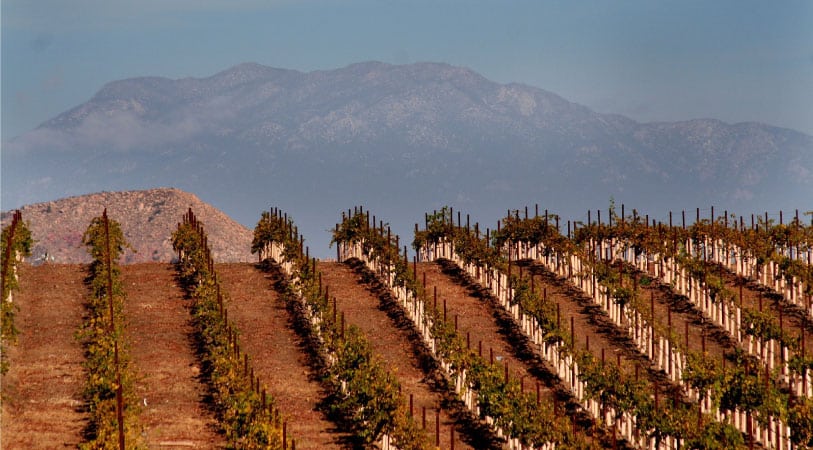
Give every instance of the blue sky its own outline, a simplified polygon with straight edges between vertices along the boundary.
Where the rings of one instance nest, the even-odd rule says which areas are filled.
[[[375,60],[393,63],[436,61],[469,67],[498,82],[519,82],[547,89],[600,112],[617,112],[641,121],[680,120],[711,117],[730,122],[757,121],[813,133],[813,1],[519,1],[362,1],[94,0],[2,0],[2,140],[21,134],[63,111],[86,101],[107,81],[135,76],[204,77],[245,61],[306,71],[342,67],[358,61]]]

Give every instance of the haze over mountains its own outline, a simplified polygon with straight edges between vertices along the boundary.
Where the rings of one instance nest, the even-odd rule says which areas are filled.
[[[277,205],[292,214],[310,240],[327,243],[325,230],[337,222],[341,211],[361,202],[406,234],[425,212],[449,203],[491,227],[506,209],[537,203],[568,218],[584,221],[587,208],[606,208],[611,198],[662,219],[670,210],[716,207],[744,213],[813,208],[813,138],[803,133],[756,123],[727,124],[710,118],[671,123],[639,123],[620,115],[600,114],[541,89],[523,85],[494,83],[468,69],[435,63],[397,65],[369,62],[334,70],[305,73],[244,63],[207,78],[172,79],[149,77],[110,82],[87,102],[48,121],[35,130],[3,143],[2,209],[88,192],[135,189],[169,185],[191,191],[251,227],[263,209]]]

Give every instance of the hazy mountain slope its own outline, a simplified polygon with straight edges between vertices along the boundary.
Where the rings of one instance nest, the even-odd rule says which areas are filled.
[[[23,218],[29,225],[36,244],[32,256],[35,261],[43,261],[46,253],[57,263],[85,263],[91,260],[82,241],[83,234],[92,219],[100,215],[106,207],[109,217],[119,222],[126,239],[132,248],[125,251],[123,262],[128,263],[156,261],[169,262],[174,258],[171,235],[184,214],[190,206],[203,223],[209,235],[209,239],[216,261],[253,261],[250,251],[252,232],[192,194],[171,188],[163,188],[142,191],[106,192],[68,198],[21,207]]]
[[[429,209],[451,203],[491,222],[505,209],[538,202],[565,215],[581,218],[587,208],[606,207],[610,198],[662,216],[669,209],[715,206],[745,212],[794,208],[813,209],[813,138],[798,132],[754,123],[728,124],[708,119],[671,123],[639,123],[619,115],[600,114],[541,89],[518,84],[495,84],[469,69],[425,62],[400,66],[369,62],[334,70],[304,73],[244,63],[204,79],[135,78],[108,83],[92,99],[3,145],[2,201],[5,209],[26,203],[99,190],[121,190],[169,185],[197,192],[249,227],[269,204],[280,206],[309,221],[302,229],[323,235],[341,209],[360,203],[378,209],[394,222],[406,221],[406,226]]]

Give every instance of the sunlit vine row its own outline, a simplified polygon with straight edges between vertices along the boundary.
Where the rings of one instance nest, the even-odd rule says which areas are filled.
[[[249,364],[248,355],[240,353],[237,328],[228,321],[224,311],[225,293],[221,293],[206,235],[202,225],[190,209],[172,236],[173,247],[178,253],[178,272],[183,285],[192,299],[191,311],[197,341],[202,350],[203,374],[210,387],[221,429],[228,441],[229,448],[242,449],[283,449],[282,419],[273,406],[273,402],[260,387],[259,379],[255,379]]]
[[[678,438],[686,444],[700,448],[712,448],[714,442],[721,442],[730,447],[743,444],[742,438],[738,432],[725,425],[715,423],[709,416],[703,419],[709,426],[695,428],[696,409],[680,401],[657,401],[649,386],[622,373],[616,365],[603,365],[588,351],[574,348],[569,335],[558,324],[555,307],[530,288],[530,280],[520,275],[510,273],[510,282],[514,292],[513,302],[519,306],[525,314],[532,316],[551,341],[560,342],[575,358],[582,373],[580,377],[588,386],[587,398],[597,398],[605,405],[614,408],[618,414],[629,413],[636,417],[639,429],[648,430],[657,442],[668,436]],[[574,243],[560,234],[554,225],[555,216],[544,218],[539,216],[523,220],[512,214],[504,219],[501,227],[486,236],[481,236],[478,228],[473,229],[456,225],[448,210],[443,210],[427,219],[426,230],[416,233],[415,248],[419,248],[439,242],[453,242],[455,250],[465,262],[499,269],[503,273],[509,274],[509,259],[500,251],[507,242],[547,242],[550,248],[563,252],[571,252],[576,249]]]
[[[16,306],[13,302],[13,292],[19,290],[18,268],[23,258],[30,255],[33,242],[30,231],[25,223],[19,210],[13,213],[12,222],[2,229],[2,238],[0,250],[2,257],[2,271],[0,282],[2,284],[0,302],[0,319],[1,323],[0,332],[0,375],[6,374],[9,369],[9,363],[7,354],[8,344],[15,344],[17,340],[18,330],[15,325],[14,321],[16,314]]]
[[[448,364],[456,373],[464,373],[476,393],[481,419],[487,416],[494,419],[495,423],[510,436],[517,438],[525,445],[542,446],[555,441],[558,448],[587,448],[590,444],[570,432],[569,420],[555,414],[550,404],[539,402],[531,392],[523,392],[518,380],[504,378],[502,366],[488,362],[466,345],[466,340],[456,331],[453,323],[444,319],[442,311],[433,306],[409,265],[405,255],[400,254],[397,236],[385,232],[383,224],[379,226],[370,223],[369,214],[358,210],[352,214],[345,215],[333,234],[333,243],[348,245],[360,244],[365,255],[391,270],[394,285],[407,289],[413,297],[423,299],[429,332],[434,340],[436,354],[442,363]]]
[[[320,353],[328,368],[329,406],[332,412],[341,416],[349,424],[349,430],[361,445],[370,446],[386,438],[391,439],[395,446],[402,450],[426,450],[430,448],[426,434],[420,430],[408,411],[397,379],[386,368],[382,360],[374,354],[371,345],[359,328],[353,325],[344,330],[338,320],[338,311],[332,309],[327,297],[327,292],[322,290],[316,261],[308,257],[292,220],[278,211],[263,213],[255,228],[252,249],[252,253],[259,253],[261,259],[277,259],[276,263],[285,267],[290,276],[288,285],[289,295],[304,302],[310,324],[310,331],[315,341],[320,343]],[[273,248],[282,249],[275,255]]]
[[[79,447],[86,449],[119,449],[122,442],[127,449],[144,448],[138,419],[140,410],[134,389],[135,370],[132,366],[124,336],[125,324],[123,309],[126,295],[121,282],[118,261],[129,244],[125,240],[119,222],[108,218],[105,210],[102,216],[94,218],[83,235],[82,241],[92,258],[86,281],[90,290],[86,304],[87,314],[77,334],[84,346],[86,359],[84,366],[87,372],[83,394],[89,417],[85,432],[86,441]]]

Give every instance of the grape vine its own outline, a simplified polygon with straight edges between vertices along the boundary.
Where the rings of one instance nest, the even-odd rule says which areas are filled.
[[[374,354],[368,340],[356,326],[350,326],[344,331],[337,319],[337,311],[332,309],[325,292],[321,290],[316,260],[308,257],[303,247],[303,241],[292,221],[277,210],[272,212],[263,212],[255,228],[251,252],[259,254],[261,259],[277,258],[276,262],[289,268],[290,280],[288,287],[290,295],[303,301],[310,314],[311,331],[316,341],[322,343],[322,357],[327,363],[329,392],[328,403],[332,412],[341,416],[348,423],[350,431],[361,444],[368,447],[381,440],[385,434],[391,437],[396,447],[402,450],[426,450],[430,448],[426,434],[421,431],[408,411],[397,380],[386,368],[382,360]],[[276,254],[271,250],[275,247],[282,249]]]
[[[396,237],[385,231],[383,225],[370,224],[369,214],[357,210],[354,214],[345,215],[342,221],[334,231],[332,243],[343,245],[359,244],[365,255],[392,269],[393,285],[407,289],[414,297],[423,299],[426,313],[425,320],[430,327],[429,331],[436,344],[436,355],[441,362],[449,365],[457,374],[465,371],[468,380],[477,394],[481,418],[492,417],[497,425],[511,436],[518,438],[523,445],[541,446],[551,442],[561,443],[562,448],[584,447],[590,445],[569,433],[569,422],[564,418],[557,416],[548,404],[539,402],[531,393],[523,392],[518,380],[504,377],[501,365],[488,363],[474,351],[468,348],[465,340],[455,329],[454,324],[444,319],[442,311],[432,306],[405,257],[401,255]],[[426,240],[445,234],[447,228],[445,224],[432,222],[432,226],[420,238]],[[472,257],[487,259],[490,254],[470,252]],[[473,246],[481,244],[471,240]]]
[[[197,342],[201,349],[203,374],[210,386],[221,428],[229,443],[229,448],[242,449],[284,449],[281,415],[273,408],[273,402],[260,387],[260,383],[250,368],[248,355],[240,352],[239,331],[226,317],[226,294],[221,292],[214,268],[214,263],[203,226],[190,209],[172,236],[173,247],[179,254],[178,269],[179,277],[192,300],[191,311]]]
[[[119,258],[129,245],[125,240],[119,223],[108,218],[106,209],[102,215],[93,219],[84,234],[82,240],[92,258],[86,281],[90,290],[86,303],[87,315],[76,335],[84,345],[86,359],[84,366],[87,372],[83,393],[90,419],[85,431],[86,442],[79,446],[84,449],[137,449],[144,448],[138,419],[140,411],[134,389],[135,370],[132,366],[124,338],[125,325],[123,307],[126,296],[120,278]]]
[[[18,269],[23,257],[30,256],[33,242],[29,228],[23,220],[20,211],[16,210],[12,216],[12,220],[2,231],[0,254],[2,258],[2,273],[0,279],[2,284],[0,302],[0,320],[2,324],[0,331],[0,375],[6,374],[9,369],[9,363],[7,355],[7,345],[17,343],[18,330],[14,324],[17,307],[13,303],[13,292],[19,290],[18,275]]]
[[[530,289],[530,281],[509,271],[510,260],[499,251],[508,243],[521,241],[533,245],[542,242],[546,243],[546,251],[565,253],[571,253],[577,250],[576,243],[561,235],[553,224],[558,218],[553,216],[520,219],[518,212],[505,217],[496,231],[480,238],[479,231],[455,225],[448,209],[444,209],[428,218],[425,231],[417,231],[414,245],[417,251],[429,245],[451,242],[458,256],[466,263],[480,265],[484,261],[489,261],[489,266],[509,275],[510,285],[513,289],[512,303],[518,305],[524,313],[533,317],[547,339],[561,343],[577,362],[581,372],[579,376],[587,385],[586,397],[599,399],[604,406],[613,408],[619,416],[626,412],[636,417],[639,429],[650,430],[651,437],[658,441],[668,436],[705,448],[703,443],[726,436],[739,436],[738,432],[726,426],[718,426],[714,435],[708,436],[708,429],[685,426],[688,415],[696,415],[688,404],[679,401],[659,402],[644,383],[630,378],[621,372],[616,366],[600,364],[589,352],[574,348],[566,332],[558,326],[555,309]],[[615,294],[618,301],[632,301],[632,292],[625,292],[616,277],[615,283],[607,283],[607,287]],[[733,446],[741,445],[741,437],[728,442]],[[605,282],[613,278],[607,272]]]

